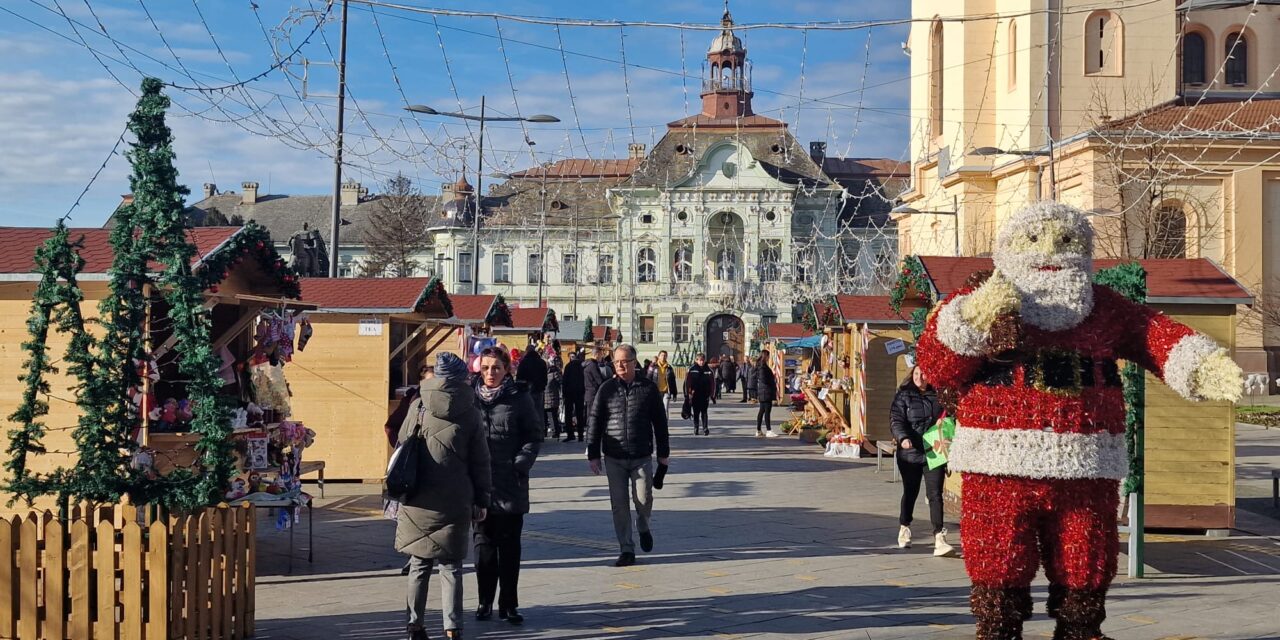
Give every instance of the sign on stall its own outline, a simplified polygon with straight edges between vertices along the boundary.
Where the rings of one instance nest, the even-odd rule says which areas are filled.
[[[885,343],[885,347],[888,355],[892,356],[904,352],[907,348],[905,342],[900,339],[894,339]]]
[[[383,324],[380,319],[374,318],[372,319],[360,319],[358,327],[358,336],[379,336],[383,335]]]

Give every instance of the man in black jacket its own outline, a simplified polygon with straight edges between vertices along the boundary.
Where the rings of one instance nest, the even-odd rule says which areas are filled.
[[[584,441],[585,423],[585,367],[596,366],[594,362],[583,360],[580,353],[575,351],[564,369],[562,381],[562,392],[565,410],[565,421],[566,435],[563,442],[571,442],[574,438],[575,432],[578,441]]]
[[[659,391],[652,381],[637,373],[637,355],[633,346],[623,344],[614,349],[613,360],[616,377],[604,383],[596,395],[590,409],[587,439],[589,467],[598,476],[603,468],[608,478],[614,526],[621,552],[614,566],[625,567],[635,563],[635,554],[630,513],[629,494],[634,497],[636,512],[636,528],[639,532],[641,550],[648,552],[654,545],[649,524],[653,501],[653,456],[656,450],[659,465],[665,467],[669,462],[669,442],[667,417]]]
[[[584,386],[584,402],[585,412],[589,415],[596,395],[599,389],[603,384],[614,376],[613,366],[609,359],[609,348],[602,346],[597,346],[594,352],[594,357],[583,362]]]
[[[516,367],[515,379],[526,384],[532,398],[540,400],[544,397],[544,393],[548,382],[548,369],[535,344],[530,343]]]

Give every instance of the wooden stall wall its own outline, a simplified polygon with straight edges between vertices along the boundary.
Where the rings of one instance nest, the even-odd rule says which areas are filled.
[[[392,330],[389,322],[383,322],[381,336],[359,336],[359,321],[362,315],[327,314],[310,314],[314,334],[305,351],[295,353],[286,373],[292,393],[292,417],[317,432],[314,444],[306,450],[304,459],[325,460],[327,479],[374,480],[384,477],[390,450],[382,430],[393,404],[390,399],[388,358]]]
[[[1149,373],[1146,388],[1145,439],[1145,482],[1146,526],[1151,528],[1224,529],[1234,526],[1235,490],[1235,422],[1233,405],[1228,402],[1209,402],[1195,403],[1184,400]],[[1236,324],[1232,307],[1221,305],[1160,305],[1160,309],[1175,319],[1209,336],[1222,345],[1234,345]]]
[[[867,353],[866,385],[867,409],[866,424],[863,429],[864,437],[869,441],[893,440],[890,425],[890,408],[899,383],[905,376],[908,369],[903,354],[889,355],[886,349],[886,344],[895,339],[911,342],[910,330],[904,329],[873,329]],[[850,340],[858,340],[857,336],[853,335]],[[852,351],[856,352],[856,345]]]

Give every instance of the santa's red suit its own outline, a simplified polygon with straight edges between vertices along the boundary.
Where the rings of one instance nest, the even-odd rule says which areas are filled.
[[[950,451],[949,469],[963,473],[961,529],[966,567],[974,585],[971,600],[980,638],[1020,638],[1022,621],[1031,617],[1030,584],[1041,562],[1050,582],[1049,613],[1060,621],[1057,638],[1068,640],[1100,638],[1106,591],[1116,573],[1118,484],[1129,472],[1124,436],[1125,407],[1117,359],[1135,362],[1163,378],[1172,388],[1189,391],[1198,357],[1213,344],[1206,337],[1148,307],[1133,303],[1107,287],[1093,285],[1093,310],[1075,327],[1053,333],[1021,322],[1015,348],[996,354],[964,353],[965,336],[945,335],[959,311],[950,304],[973,289],[959,291],[931,317],[917,347],[918,364],[932,385],[960,390],[957,432]]]

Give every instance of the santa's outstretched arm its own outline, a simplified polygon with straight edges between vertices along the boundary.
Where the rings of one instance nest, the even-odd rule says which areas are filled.
[[[916,354],[918,365],[932,385],[944,388],[958,388],[968,384],[981,365],[991,342],[990,325],[984,327],[965,318],[962,310],[965,306],[974,304],[974,290],[962,290],[942,304],[929,315],[925,330],[918,341]]]
[[[1119,295],[1108,293],[1105,303],[1131,307],[1125,316],[1133,318],[1125,339],[1119,346],[1119,356],[1139,364],[1159,377],[1173,390],[1184,398],[1193,401],[1216,400],[1237,401],[1242,393],[1243,373],[1228,352],[1211,338],[1147,306],[1134,303]]]

